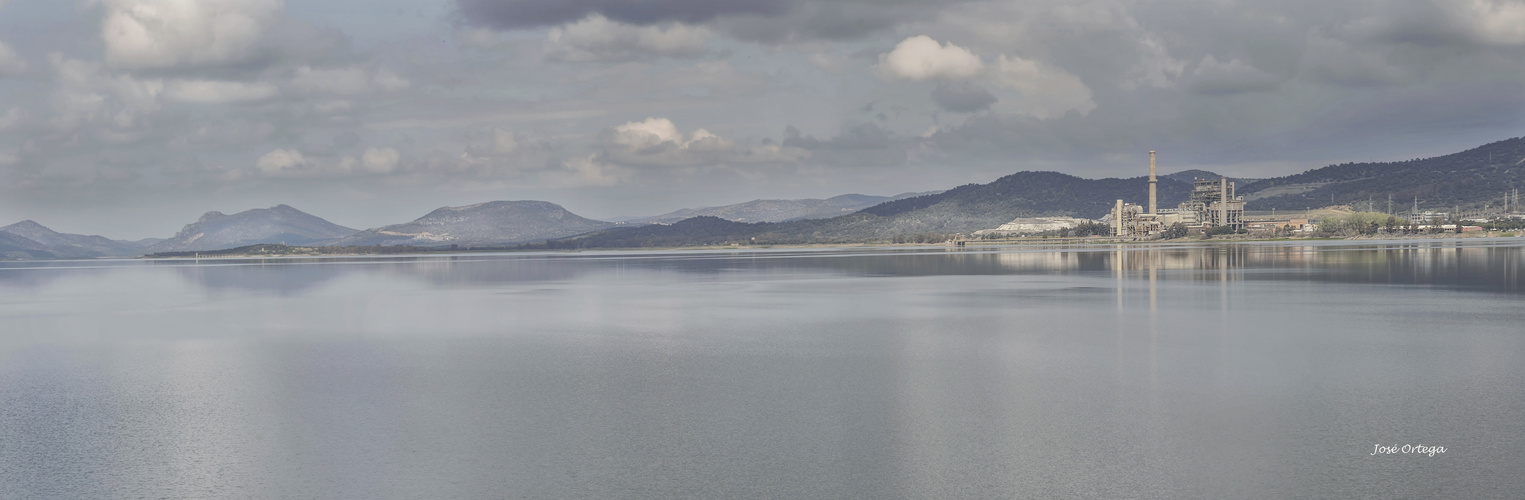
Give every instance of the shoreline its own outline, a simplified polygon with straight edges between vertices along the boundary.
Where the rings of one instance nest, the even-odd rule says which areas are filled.
[[[356,252],[330,253],[317,250],[324,247],[286,247],[296,251],[279,252],[211,253],[194,255],[121,257],[95,259],[34,259],[45,261],[122,259],[141,260],[203,260],[269,258],[322,258],[452,256],[479,254],[546,253],[711,251],[720,250],[806,249],[851,248],[957,248],[944,243],[816,243],[811,244],[678,246],[674,247],[634,247],[567,249],[527,249],[497,248],[477,250],[469,249],[405,252]],[[1289,238],[1216,237],[1208,239],[1192,238],[1137,240],[1109,237],[1063,238],[1024,238],[993,240],[964,240],[966,249],[974,247],[1026,246],[1075,246],[1127,245],[1132,246],[1197,244],[1234,244],[1272,242],[1380,241],[1511,240],[1525,236],[1503,236],[1498,233],[1473,235],[1441,234]]]

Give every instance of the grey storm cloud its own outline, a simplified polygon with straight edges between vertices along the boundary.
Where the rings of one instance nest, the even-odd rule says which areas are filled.
[[[891,1],[863,1],[813,2],[796,4],[784,15],[771,17],[749,16],[737,16],[716,20],[717,27],[739,39],[769,43],[807,40],[852,40],[891,30],[899,24],[931,15],[936,10],[931,2]]]
[[[911,147],[907,138],[898,136],[874,122],[845,125],[838,135],[825,139],[820,139],[812,135],[804,134],[793,125],[785,127],[782,144],[786,148],[797,148],[811,153],[810,160],[819,164],[847,167],[874,167],[883,168],[904,165],[907,161],[907,148]]]
[[[821,140],[809,135],[804,135],[796,128],[792,126],[785,127],[783,145],[787,147],[796,147],[807,150],[831,150],[842,151],[883,149],[891,146],[894,142],[894,137],[890,132],[873,123],[865,123],[847,127],[840,135],[826,140]]]
[[[1442,154],[1522,133],[1525,116],[1525,0],[1325,0],[1178,2],[1017,0],[448,0],[432,14],[388,0],[363,11],[340,1],[315,7],[274,0],[218,0],[218,9],[180,0],[107,0],[91,2],[7,2],[0,27],[0,224],[31,217],[62,230],[125,237],[164,236],[206,210],[236,211],[287,203],[355,227],[406,221],[433,208],[499,199],[544,199],[589,216],[631,215],[757,198],[918,191],[992,179],[1019,170],[1055,170],[1085,176],[1134,175],[1139,151],[1159,150],[1165,170],[1200,168],[1247,176],[1281,175],[1334,162]],[[905,41],[924,37],[922,49],[886,61]]]
[[[976,84],[965,82],[940,82],[931,93],[932,101],[945,110],[963,113],[971,113],[988,109],[999,100],[986,89]]]
[[[637,1],[615,0],[456,0],[464,20],[469,24],[500,29],[515,29],[554,25],[580,20],[592,14],[600,14],[612,20],[641,25],[673,21],[693,24],[709,21],[719,16],[735,14],[774,16],[783,14],[790,9],[790,0],[649,0]]]
[[[1262,92],[1274,90],[1280,85],[1275,77],[1236,59],[1224,63],[1216,61],[1211,55],[1198,64],[1188,87],[1192,92],[1203,95],[1225,95],[1252,92]]]
[[[649,25],[670,22],[707,25],[738,39],[772,44],[808,40],[850,40],[890,31],[897,25],[932,16],[943,6],[960,3],[966,0],[665,0],[626,1],[621,0],[456,0],[457,14],[464,24],[502,30],[526,29],[571,23],[597,14],[611,20],[636,25]]]

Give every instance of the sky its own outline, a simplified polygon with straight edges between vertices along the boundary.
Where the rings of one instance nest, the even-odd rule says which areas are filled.
[[[57,230],[126,239],[168,237],[209,210],[227,213],[286,204],[356,229],[406,222],[437,208],[500,200],[546,200],[592,218],[645,215],[752,200],[927,191],[985,182],[1022,170],[1052,170],[1089,178],[1143,176],[1149,150],[1158,150],[1161,173],[1197,168],[1244,177],[1285,175],[1340,162],[1401,160],[1445,154],[1525,134],[1525,0],[1311,1],[841,0],[0,0],[0,225],[29,218]]]

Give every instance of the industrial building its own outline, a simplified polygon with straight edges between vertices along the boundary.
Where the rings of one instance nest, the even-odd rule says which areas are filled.
[[[1193,189],[1187,202],[1180,203],[1175,209],[1157,209],[1156,151],[1149,151],[1148,207],[1117,200],[1112,213],[1108,215],[1115,235],[1143,237],[1159,235],[1174,224],[1180,223],[1192,230],[1202,230],[1216,226],[1229,226],[1236,230],[1244,228],[1245,200],[1235,194],[1235,183],[1225,178],[1213,179],[1194,179]]]

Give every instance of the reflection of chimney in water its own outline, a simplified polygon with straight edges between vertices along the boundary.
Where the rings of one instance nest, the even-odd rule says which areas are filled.
[[[1156,214],[1156,185],[1157,181],[1156,176],[1155,151],[1150,151],[1149,177],[1148,184],[1149,188],[1148,205],[1148,214]]]

